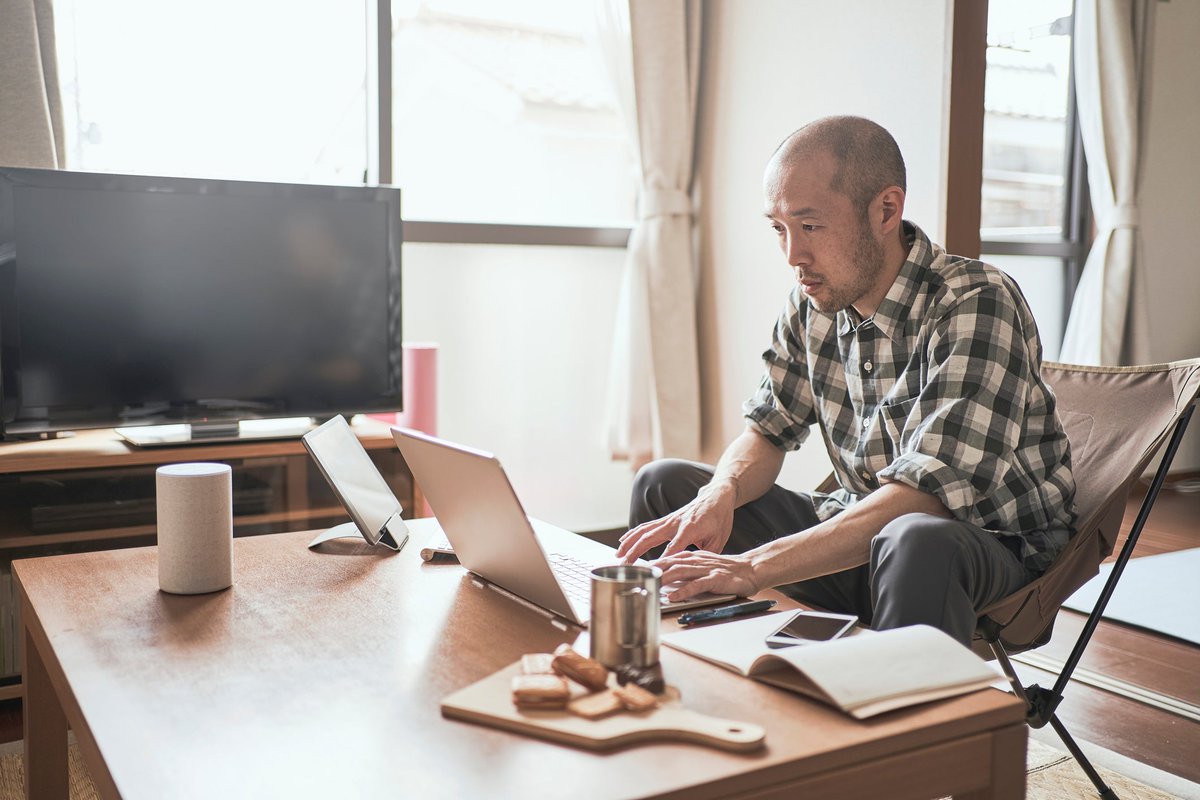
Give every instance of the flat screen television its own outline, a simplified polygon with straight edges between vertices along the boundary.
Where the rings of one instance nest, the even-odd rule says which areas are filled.
[[[4,436],[42,434],[81,428],[187,424],[193,437],[230,435],[240,421],[397,410],[401,403],[401,223],[399,189],[384,187],[330,186],[139,176],[0,167],[0,374]],[[144,443],[163,443],[164,437],[150,435]]]

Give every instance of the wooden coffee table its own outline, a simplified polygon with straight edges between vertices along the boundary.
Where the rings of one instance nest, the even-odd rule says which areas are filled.
[[[662,658],[668,681],[680,689],[686,706],[709,715],[758,723],[768,731],[765,749],[742,755],[688,744],[655,743],[599,754],[444,718],[439,714],[439,699],[532,651],[548,651],[578,635],[478,583],[455,564],[423,564],[417,549],[435,531],[431,521],[418,521],[404,551],[390,555],[350,542],[322,554],[306,550],[312,531],[235,539],[235,586],[221,593],[191,597],[166,595],[157,588],[156,549],[140,548],[16,561],[23,617],[27,786],[30,798],[66,797],[66,731],[72,728],[102,798],[550,797],[825,798],[1023,798],[1026,731],[1021,703],[1001,691],[989,690],[860,722],[797,695],[761,685],[664,647]]]

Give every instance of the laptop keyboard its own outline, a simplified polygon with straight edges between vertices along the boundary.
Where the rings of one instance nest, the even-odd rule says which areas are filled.
[[[590,601],[591,577],[591,571],[595,565],[561,553],[549,553],[548,560],[550,565],[564,592],[572,599],[586,603]]]
[[[547,557],[552,570],[564,591],[572,599],[586,603],[590,602],[591,584],[591,571],[598,565],[561,553],[549,553]],[[666,595],[667,591],[664,587],[660,592],[660,601],[663,606],[669,605]]]

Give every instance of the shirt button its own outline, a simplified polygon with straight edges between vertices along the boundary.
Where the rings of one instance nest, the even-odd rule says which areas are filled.
[[[864,417],[862,420],[862,426],[864,429],[869,427],[870,423],[870,417]]]
[[[871,372],[873,368],[873,363],[869,360],[864,362],[863,367],[866,372]]]

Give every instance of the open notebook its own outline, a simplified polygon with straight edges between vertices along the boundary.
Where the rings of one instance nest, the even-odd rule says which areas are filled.
[[[768,648],[764,639],[780,625],[784,615],[796,612],[779,612],[759,617],[662,635],[662,643],[756,680],[813,697],[861,719],[890,710],[982,689],[1002,679],[987,663],[939,629],[921,625],[876,632],[864,630],[847,637],[827,642],[776,649]]]

